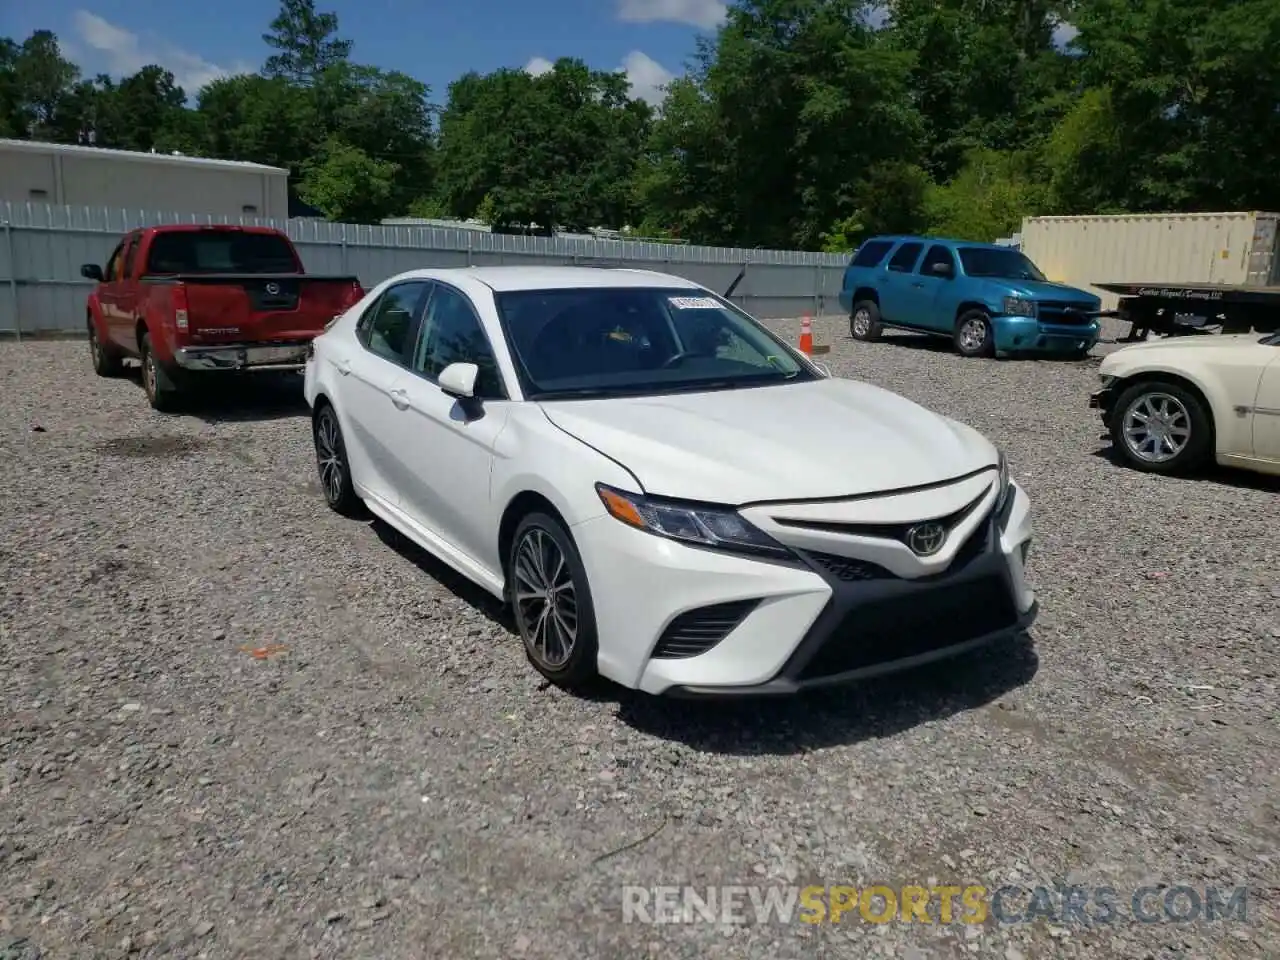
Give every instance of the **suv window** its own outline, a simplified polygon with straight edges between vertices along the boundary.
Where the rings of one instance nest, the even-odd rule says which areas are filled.
[[[947,247],[940,245],[933,245],[921,262],[918,272],[922,274],[932,274],[934,265],[940,263],[949,265],[954,275],[955,269],[955,263],[953,255]]]
[[[898,249],[888,263],[888,269],[897,272],[910,272],[923,248],[923,244],[916,242],[906,242]]]
[[[429,284],[423,281],[408,281],[389,288],[363,316],[357,327],[357,336],[370,351],[394,363],[407,366],[421,319],[421,302]]]
[[[119,243],[108,259],[104,273],[104,280],[108,282],[118,281],[120,272],[123,251],[128,240]]]
[[[437,283],[427,307],[423,330],[412,368],[434,382],[446,367],[454,363],[473,363],[479,367],[475,390],[478,398],[505,399],[506,394],[492,349],[479,319],[468,298],[454,288]]]
[[[850,265],[856,267],[874,267],[878,265],[893,245],[891,241],[871,240],[864,243],[857,251],[851,261]]]

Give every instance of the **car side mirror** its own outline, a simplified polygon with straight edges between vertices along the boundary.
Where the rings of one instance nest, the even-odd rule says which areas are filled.
[[[447,365],[438,377],[438,385],[447,395],[462,399],[473,398],[479,371],[477,364],[460,362]]]
[[[104,279],[103,271],[99,265],[90,263],[81,266],[80,272],[82,276],[88,279],[100,282]]]
[[[953,271],[951,264],[943,262],[938,262],[931,265],[931,271],[934,275],[942,277],[952,277]]]

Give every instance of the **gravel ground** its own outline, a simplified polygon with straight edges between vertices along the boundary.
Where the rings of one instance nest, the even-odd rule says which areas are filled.
[[[658,702],[611,689],[580,699],[541,686],[500,614],[479,594],[379,525],[343,520],[323,507],[297,382],[170,418],[149,411],[135,381],[96,379],[83,343],[0,343],[0,454],[9,477],[0,530],[0,957],[490,958],[788,957],[1256,957],[1280,955],[1280,740],[1275,653],[1280,624],[1280,483],[1223,473],[1192,481],[1149,478],[1111,464],[1086,399],[1095,382],[1094,363],[962,361],[937,344],[901,334],[880,345],[853,344],[838,321],[814,324],[835,373],[869,379],[973,424],[1003,446],[1035,505],[1032,573],[1043,607],[1032,638],[939,668],[798,701],[726,705]],[[1073,884],[1116,888],[1121,912],[1112,923],[867,924],[854,911],[839,924],[623,924],[623,885],[792,884]],[[1143,885],[1250,886],[1248,922],[1139,923],[1126,913],[1132,889]]]

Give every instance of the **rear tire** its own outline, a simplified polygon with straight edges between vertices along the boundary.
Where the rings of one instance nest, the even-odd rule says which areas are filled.
[[[1203,468],[1212,457],[1213,429],[1211,416],[1196,396],[1179,384],[1155,380],[1147,380],[1135,384],[1123,391],[1117,399],[1110,419],[1109,430],[1116,453],[1129,466],[1139,471],[1163,475],[1188,474]]]
[[[318,474],[327,505],[338,514],[349,518],[358,516],[362,511],[363,504],[355,490],[339,421],[334,407],[326,402],[313,420],[313,438],[316,454]]]
[[[101,342],[93,319],[89,318],[87,322],[89,344],[93,366],[96,374],[107,379],[117,377],[123,372],[123,364],[120,355],[114,350]]]
[[[956,351],[962,356],[972,358],[987,358],[995,356],[994,341],[994,333],[990,316],[983,310],[975,309],[967,311],[959,317],[956,323],[953,340]]]
[[[508,596],[529,663],[547,680],[564,689],[579,690],[597,678],[598,633],[586,570],[572,538],[561,522],[547,513],[533,512],[524,517],[516,528],[506,560]]]
[[[139,350],[142,372],[142,384],[148,400],[153,409],[167,413],[177,411],[179,393],[172,381],[171,377],[155,358],[149,333],[143,332],[140,337]]]
[[[882,337],[883,329],[879,307],[874,301],[865,300],[855,303],[850,315],[850,334],[853,339],[863,342],[876,342]]]

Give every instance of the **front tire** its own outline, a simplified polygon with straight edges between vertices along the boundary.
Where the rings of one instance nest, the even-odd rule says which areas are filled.
[[[576,545],[561,522],[546,513],[533,512],[522,519],[513,535],[507,561],[508,591],[516,625],[530,663],[547,680],[564,689],[578,689],[597,677],[598,633],[587,575]]]
[[[863,342],[876,342],[882,337],[883,327],[881,323],[879,307],[874,301],[865,300],[855,303],[850,315],[850,334],[853,339]]]
[[[988,358],[995,355],[994,342],[994,332],[990,316],[983,310],[974,309],[967,311],[958,318],[953,339],[956,351],[962,356],[972,358]]]
[[[96,374],[107,379],[117,377],[122,373],[123,367],[122,361],[118,353],[102,343],[98,335],[93,319],[89,318],[87,322],[88,334],[91,357]]]
[[[1175,383],[1150,380],[1132,385],[1118,397],[1111,420],[1110,431],[1113,445],[1126,464],[1139,471],[1165,475],[1190,473],[1204,466],[1212,451],[1212,421],[1202,402],[1188,390]]]
[[[354,488],[351,472],[340,425],[335,409],[331,404],[325,403],[313,421],[313,437],[320,483],[327,505],[341,516],[354,517],[359,513],[362,503]]]

